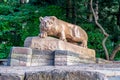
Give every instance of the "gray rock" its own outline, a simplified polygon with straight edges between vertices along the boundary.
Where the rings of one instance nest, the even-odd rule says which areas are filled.
[[[82,64],[78,66],[47,66],[31,67],[17,67],[19,66],[15,67],[0,67],[0,80],[119,80],[120,76],[120,68],[117,66],[116,65],[112,67],[111,66],[108,68],[104,68],[106,67],[105,65],[107,64],[100,66],[102,65],[94,64]]]
[[[108,80],[120,80],[120,76],[114,76],[112,77],[108,77]]]
[[[8,62],[9,60],[8,65],[13,66],[30,66],[31,59],[32,55],[32,49],[31,48],[21,47],[12,47],[10,53],[9,59]]]
[[[51,71],[46,72],[48,71],[44,72],[46,71],[42,71],[34,73],[26,73],[26,75],[25,80],[106,80],[104,75],[101,74],[96,72],[84,71],[66,71],[55,69]]]
[[[74,54],[77,55],[78,53],[79,57],[80,57],[84,59],[87,59],[85,58],[92,60],[96,61],[94,60],[96,59],[95,56],[95,50],[87,48],[82,47],[74,44],[72,44],[68,42],[63,41],[52,37],[41,38],[39,37],[27,37],[25,41],[24,42],[24,47],[28,47],[32,49],[45,50],[49,50],[53,51],[58,50],[69,51],[77,54]]]
[[[94,58],[85,58],[81,57],[81,55],[77,53],[71,51],[63,50],[55,50],[54,55],[55,55],[54,62],[55,67],[56,66],[60,66],[73,65],[79,65],[81,63],[94,63],[96,62],[92,59]]]
[[[0,80],[21,80],[21,79],[18,75],[14,74],[0,74]]]

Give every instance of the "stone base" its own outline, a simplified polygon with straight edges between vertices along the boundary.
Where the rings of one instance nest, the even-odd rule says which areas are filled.
[[[11,50],[11,55],[9,59],[10,62],[8,62],[8,65],[13,66],[42,66],[53,65],[53,54],[52,53],[54,52],[50,51],[42,51],[34,49],[23,47],[13,47]]]
[[[109,64],[106,68],[104,67],[108,64],[101,65],[95,64],[82,64],[78,66],[55,66],[57,67],[52,66],[48,66],[34,67],[17,67],[19,66],[15,67],[0,67],[0,80],[120,80],[120,64],[117,64],[117,67],[116,64]]]
[[[95,51],[91,49],[81,47],[67,42],[65,42],[61,40],[55,38],[49,37],[45,38],[33,37],[28,37],[25,41],[24,46],[26,47],[13,47],[11,50],[11,54],[9,65],[14,66],[46,66],[53,65],[57,66],[74,65],[79,65],[81,63],[95,63]]]
[[[54,65],[54,58],[53,51],[47,50],[42,51],[44,50],[42,50],[32,49],[32,54],[33,52],[31,60],[31,66],[50,66]]]
[[[107,60],[100,58],[96,58],[96,63],[101,64],[109,64],[107,63],[111,64],[114,62]]]
[[[48,50],[45,51],[34,49],[22,47],[13,47],[11,51],[11,56],[9,62],[10,60],[9,65],[12,66],[51,66],[49,65],[54,66],[52,65],[56,66],[60,66],[75,65],[79,65],[81,63],[95,63],[94,59],[92,58],[87,59],[85,58],[80,57],[79,54],[69,51],[62,50],[48,51],[50,50],[46,51]]]
[[[63,51],[59,50],[56,50],[54,54],[55,55],[54,60],[54,65],[57,66],[61,66],[74,65],[79,65],[81,63],[95,63],[94,58],[91,58],[87,59],[79,56],[79,54],[69,51],[65,51],[61,50]]]
[[[49,50],[53,51],[58,50],[68,51],[78,54],[78,56],[82,59],[91,59],[95,61],[96,60],[95,55],[95,50],[94,50],[87,48],[82,47],[74,44],[72,44],[68,42],[63,41],[55,38],[49,37],[44,38],[34,37],[30,37],[26,38],[26,39],[24,43],[24,46],[27,47],[34,49],[43,50]]]
[[[8,65],[13,66],[31,66],[32,50],[31,48],[19,47],[12,47],[10,54],[10,56],[8,62],[9,60]]]

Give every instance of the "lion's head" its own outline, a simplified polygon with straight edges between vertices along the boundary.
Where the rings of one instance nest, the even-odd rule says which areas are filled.
[[[57,18],[54,16],[45,16],[47,17],[42,18],[44,17],[40,17],[39,19],[41,23],[40,25],[42,29],[47,30],[45,31],[50,30],[52,30],[50,29],[55,27],[54,24],[55,26],[55,22]]]

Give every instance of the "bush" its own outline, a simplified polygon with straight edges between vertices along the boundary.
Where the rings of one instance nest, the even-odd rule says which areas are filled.
[[[0,15],[7,15],[14,12],[13,11],[14,8],[8,5],[5,4],[1,4],[3,5],[0,5]]]
[[[39,18],[40,16],[44,16],[43,17],[47,15],[48,16],[53,16],[53,15],[58,17],[62,19],[64,18],[64,13],[63,9],[58,6],[53,5],[51,6],[42,7],[38,6],[34,6],[31,4],[26,4],[22,5],[15,3],[17,4],[0,4],[0,33],[0,59],[3,58],[7,58],[9,54],[10,48],[13,46],[23,46],[25,38],[29,36],[37,36],[39,33],[39,23],[40,25]]]
[[[96,29],[96,26],[94,24],[90,23],[83,22],[85,23],[81,24],[81,27],[87,32],[88,36],[88,47],[95,50],[96,52],[96,57],[102,57],[102,59],[105,55],[104,56],[104,51],[102,45],[102,39],[105,37],[103,35],[97,27]]]

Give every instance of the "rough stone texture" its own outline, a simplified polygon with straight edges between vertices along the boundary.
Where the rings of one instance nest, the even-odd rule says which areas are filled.
[[[44,50],[51,50],[49,51],[61,50],[70,51],[79,55],[80,58],[85,59],[91,60],[95,61],[95,51],[91,49],[81,47],[77,45],[72,44],[58,39],[50,37],[43,38],[35,37],[29,37],[25,40],[24,45],[25,47],[29,47],[33,49]]]
[[[62,50],[58,50],[52,51],[48,50],[48,51],[46,50],[42,51],[44,50],[33,49],[31,50],[30,48],[18,47],[13,47],[11,51],[11,56],[9,60],[10,60],[9,64],[11,65],[9,66],[46,66],[50,65],[48,66],[52,65],[51,66],[55,65],[56,66],[75,65],[79,65],[81,63],[94,63],[94,61],[92,60],[80,58],[82,57],[78,56],[80,55],[69,51]],[[27,54],[25,55],[23,55],[23,52],[24,50],[24,54]]]
[[[99,75],[97,72],[83,71],[70,71],[64,70],[66,71],[55,69],[54,70],[48,71],[42,71],[34,73],[27,73],[25,79],[28,80],[105,80],[103,79],[106,78],[101,76],[105,76],[99,73]]]
[[[19,47],[12,47],[10,54],[9,60],[7,61],[9,61],[8,64],[8,65],[13,66],[30,66],[31,64],[32,53],[32,49],[31,48]]]
[[[33,37],[28,37],[25,41],[24,46],[26,47],[13,47],[11,50],[11,52],[9,60],[11,62],[8,62],[10,66],[44,66],[53,65],[57,66],[60,65],[58,66],[62,65],[60,66],[69,65],[79,65],[81,63],[95,63],[95,51],[91,49],[86,48],[63,41],[55,38],[49,37],[45,38]]]
[[[22,80],[22,79],[19,75],[15,74],[9,74],[11,73],[7,74],[0,74],[0,80]]]
[[[54,60],[54,65],[57,66],[63,66],[67,65],[65,66],[70,65],[79,65],[81,63],[95,63],[93,59],[92,61],[92,58],[88,59],[86,59],[82,57],[79,56],[79,54],[69,51],[65,51],[57,50],[54,52],[55,57]]]
[[[114,63],[111,61],[100,58],[96,58],[96,63],[103,64],[110,63]]]
[[[112,77],[108,77],[108,80],[120,80],[120,76],[114,76]]]
[[[54,58],[53,51],[47,50],[49,51],[45,50],[45,51],[34,49],[23,47],[13,47],[11,50],[11,52],[9,60],[8,65],[13,66],[40,66],[53,65],[54,63]]]
[[[45,66],[49,65],[49,66],[54,64],[54,56],[53,51],[48,50],[44,50],[32,49],[32,54],[33,52],[31,62],[31,66]]]
[[[0,80],[119,80],[120,76],[120,65],[116,64],[117,65],[113,64],[103,64],[105,65],[97,64],[82,64],[78,66],[48,66],[32,67],[0,67]]]

